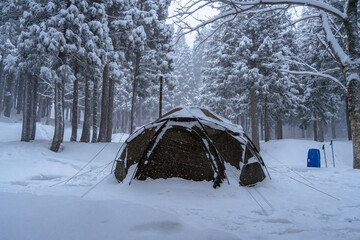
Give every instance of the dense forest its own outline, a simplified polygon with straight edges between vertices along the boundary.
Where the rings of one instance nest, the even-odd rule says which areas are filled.
[[[35,139],[36,121],[41,121],[44,117],[49,124],[54,114],[55,131],[51,150],[58,151],[63,136],[65,120],[71,121],[72,129],[71,141],[91,142],[110,142],[112,131],[133,131],[134,127],[141,124],[140,119],[153,117],[152,112],[155,103],[152,98],[155,94],[159,76],[163,76],[167,81],[171,81],[172,47],[172,26],[166,25],[167,11],[170,1],[29,1],[1,1],[1,32],[1,100],[0,104],[5,116],[10,117],[11,109],[15,109],[18,115],[22,110],[23,120],[22,142]],[[77,128],[82,121],[82,132],[79,140],[77,134]]]
[[[235,4],[228,1],[216,1],[217,14],[212,21],[203,22],[193,29],[184,23],[186,16],[193,12],[191,3],[179,7],[174,24],[167,22],[171,0],[86,0],[45,1],[41,0],[7,0],[0,2],[0,112],[7,117],[21,113],[23,124],[21,141],[30,141],[35,139],[36,122],[42,121],[56,126],[50,150],[58,151],[62,141],[101,142],[110,142],[113,132],[132,132],[138,127],[158,117],[160,111],[165,112],[178,105],[197,105],[206,107],[242,126],[259,148],[259,140],[281,139],[285,137],[300,138],[313,138],[317,141],[339,137],[352,139],[351,123],[357,132],[359,123],[354,110],[359,109],[358,84],[353,86],[347,60],[343,59],[346,54],[352,57],[352,40],[346,25],[348,18],[339,13],[357,14],[358,1],[349,1],[346,9],[343,1],[328,1],[329,7],[319,7],[316,1],[306,7],[291,10],[284,0],[278,5],[254,4],[253,8]],[[184,40],[187,32],[197,31],[196,39],[192,48]],[[65,125],[71,125],[72,131],[71,139],[63,139]],[[159,102],[160,84],[163,92],[162,103]],[[77,136],[78,128],[82,128],[81,136]],[[299,5],[305,5],[304,1],[298,0]],[[215,1],[202,1],[208,4]],[[358,40],[359,29],[355,34]]]

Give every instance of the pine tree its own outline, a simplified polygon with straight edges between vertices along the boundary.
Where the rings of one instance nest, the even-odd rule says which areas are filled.
[[[171,60],[167,54],[171,49],[170,44],[172,31],[165,23],[165,18],[170,1],[159,1],[143,0],[145,1],[134,2],[125,16],[129,23],[129,30],[126,31],[128,37],[124,42],[127,46],[127,50],[125,54],[126,59],[129,64],[129,72],[132,85],[130,119],[130,132],[133,132],[135,127],[135,113],[137,109],[142,111],[143,107],[137,99],[138,94],[142,98],[146,98],[152,95],[154,89],[154,84],[157,83],[160,75],[168,74],[170,68]]]
[[[118,87],[122,88],[126,87],[119,83],[124,83],[123,79],[124,73],[127,63],[125,59],[125,53],[129,46],[129,38],[132,26],[132,20],[130,12],[132,3],[129,1],[118,1],[108,0],[103,2],[105,2],[106,12],[108,16],[112,16],[108,20],[108,28],[110,33],[108,41],[108,45],[107,58],[102,73],[102,92],[101,105],[100,126],[98,140],[100,142],[110,142],[111,140],[113,120],[114,104],[114,97],[118,95],[114,93]],[[116,102],[124,103],[127,100],[125,96],[125,100],[123,99]],[[119,97],[123,97],[123,94],[128,95],[128,93],[122,93]],[[115,83],[122,85],[117,87]]]
[[[285,76],[279,71],[286,61],[286,57],[291,55],[291,50],[286,43],[291,36],[289,29],[284,26],[286,19],[282,16],[274,16],[270,18],[268,13],[254,14],[239,16],[234,21],[226,23],[222,29],[214,34],[205,53],[208,65],[203,73],[204,81],[203,96],[204,102],[216,111],[231,119],[236,119],[238,115],[251,116],[251,130],[253,142],[259,148],[259,120],[261,111],[265,117],[265,138],[269,140],[269,118],[278,119],[278,137],[282,138],[282,119],[291,112],[291,107],[297,100],[296,91],[294,91],[294,84],[290,78]]]
[[[184,105],[182,106],[190,105],[194,105],[197,89],[197,85],[194,78],[194,74],[193,70],[194,68],[192,60],[192,52],[190,48],[187,44],[184,37],[181,29],[180,28],[176,35],[179,37],[175,37],[176,42],[174,50],[174,76],[176,79],[176,84],[174,92],[175,93],[174,100],[174,106]]]
[[[20,71],[20,77],[24,79],[23,120],[21,140],[26,141],[35,140],[36,124],[37,94],[38,82],[38,77],[40,74],[40,70],[42,66],[49,66],[51,62],[42,62],[42,57],[46,58],[45,53],[44,55],[45,49],[43,48],[44,36],[44,30],[43,20],[49,17],[49,13],[47,10],[47,6],[40,1],[26,1],[18,6],[22,10],[22,14],[19,20],[21,31],[18,38],[19,65]],[[50,6],[51,2],[47,5]]]
[[[206,62],[204,58],[204,52],[207,46],[207,41],[208,34],[210,34],[207,28],[203,28],[196,36],[194,43],[192,60],[193,58],[193,64],[194,80],[196,85],[196,89],[199,91],[196,94],[195,101],[197,104],[200,103],[200,90],[202,87],[202,71],[205,66]]]
[[[327,124],[331,124],[332,120],[337,118],[337,114],[339,113],[342,94],[334,83],[328,81],[322,78],[310,76],[301,77],[303,86],[300,90],[302,98],[301,100],[302,106],[299,112],[300,119],[302,120],[301,125],[304,129],[312,125],[314,129],[314,141],[324,141],[323,125]],[[309,64],[305,64],[300,68],[305,71],[311,68],[321,72],[328,68],[327,71],[342,80],[342,75],[340,69],[337,68],[336,63],[329,54],[324,46],[318,40],[318,34],[322,33],[317,20],[307,24],[301,23],[298,27],[298,44],[300,56],[303,61]],[[305,13],[310,14],[307,9]]]

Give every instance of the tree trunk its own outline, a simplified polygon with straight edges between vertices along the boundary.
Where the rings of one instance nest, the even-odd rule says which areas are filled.
[[[90,81],[87,77],[85,84],[85,105],[84,120],[83,124],[82,133],[80,140],[80,142],[89,142],[90,140],[90,131],[91,113],[91,107],[90,100],[91,102],[90,89]]]
[[[37,100],[36,102],[37,94],[37,80],[32,75],[28,74],[26,74],[27,79],[26,80],[26,84],[24,90],[24,94],[23,115],[23,119],[22,130],[21,141],[27,141],[33,140],[35,139],[36,127],[36,114]]]
[[[357,10],[358,4],[358,0],[348,0],[345,10],[348,17],[344,21],[344,25],[347,37],[347,42],[349,55],[351,60],[349,64],[344,68],[346,74],[348,97],[349,117],[351,126],[353,146],[353,154],[354,158],[353,163],[353,167],[356,169],[360,169],[360,39],[358,29],[358,15]]]
[[[47,116],[47,109],[49,108],[47,108],[49,100],[49,98],[47,97],[43,99],[45,100],[43,101],[44,103],[42,109],[43,107],[41,118],[45,118],[43,117]]]
[[[254,87],[251,87],[250,92],[250,102],[251,100],[250,109],[251,124],[252,134],[252,140],[257,149],[260,151],[259,134],[258,118],[257,113],[257,98]]]
[[[13,108],[17,109],[16,108],[16,104],[18,91],[19,85],[19,79],[17,78],[14,85],[14,89],[13,104]]]
[[[249,118],[247,116],[245,119],[245,126],[244,130],[246,134],[249,134],[250,129],[249,124],[250,126],[249,122]]]
[[[134,122],[135,118],[135,107],[138,84],[138,76],[140,72],[140,59],[141,55],[138,51],[138,53],[136,53],[135,65],[135,69],[133,77],[133,86],[132,95],[131,106],[130,125],[130,133],[133,133],[134,129],[135,131],[135,126]]]
[[[117,133],[120,133],[121,129],[121,118],[122,120],[121,112],[122,111],[118,110],[116,112],[116,128],[115,126]]]
[[[22,77],[20,77],[17,92],[18,90],[17,97],[17,103],[16,107],[17,111],[17,114],[21,114],[20,113],[23,107],[24,91],[24,78]]]
[[[113,117],[114,95],[114,80],[108,76],[108,66],[107,64],[104,68],[103,75],[102,95],[101,108],[101,112],[100,129],[98,141],[101,142],[111,142],[112,134]]]
[[[331,125],[332,139],[336,139],[336,125],[335,121],[332,121]]]
[[[356,169],[360,169],[360,80],[355,80],[355,79],[350,82],[348,89],[349,101],[350,119],[352,136],[353,146],[353,152],[354,158],[353,167]]]
[[[5,78],[3,72],[4,69],[3,62],[2,60],[0,63],[0,113],[2,112],[3,108],[3,102],[4,94],[5,82]]]
[[[111,77],[109,80],[109,99],[108,114],[107,133],[107,137],[106,141],[109,142],[111,142],[112,138],[113,118],[114,101],[115,87],[115,83],[113,79]]]
[[[162,103],[163,99],[162,101],[163,97],[163,76],[160,76],[159,80],[160,82],[159,100],[159,112],[158,117],[161,118],[162,114]]]
[[[11,113],[11,110],[13,106],[14,97],[14,93],[15,89],[14,90],[15,84],[14,74],[8,74],[5,83],[6,81],[4,100],[4,116],[6,117],[10,117]]]
[[[31,80],[29,74],[26,75],[24,90],[23,97],[24,95],[23,111],[22,130],[21,137],[21,141],[29,142],[31,139],[31,133],[30,135],[31,130],[30,125],[31,107],[31,103],[30,99],[31,95],[30,93],[31,89]]]
[[[270,132],[269,123],[268,112],[267,107],[266,105],[264,112],[264,126],[265,138],[265,142],[268,142],[270,139]]]
[[[260,124],[260,140],[264,140],[264,116],[262,113],[260,119],[261,119]]]
[[[31,94],[31,117],[30,121],[31,131],[31,140],[33,140],[35,139],[36,131],[36,122],[37,104],[37,93],[38,81],[37,77],[33,76],[32,79],[31,84],[32,82],[32,90],[30,94]]]
[[[313,123],[314,137],[314,141],[318,141],[318,131],[317,120],[314,120]]]
[[[106,64],[103,71],[103,74],[102,79],[103,77],[102,88],[101,107],[100,123],[100,127],[98,141],[101,142],[106,142],[107,136],[108,121],[109,115],[108,117],[109,95],[109,86],[108,69],[108,65]]]
[[[78,124],[82,123],[81,122],[81,114],[82,112],[79,106],[78,107]]]
[[[302,138],[305,138],[305,131],[302,127],[301,129],[301,134]]]
[[[62,96],[61,94],[62,106],[62,126],[61,139],[61,143],[63,142],[64,138],[64,134],[65,118],[65,114],[64,116],[65,112],[65,77],[61,79],[62,83],[61,82],[62,86],[61,84],[62,88],[61,90]],[[67,73],[65,75],[67,78]],[[69,4],[69,0],[68,0],[68,2]],[[65,62],[65,60],[62,61]]]
[[[236,123],[237,125],[241,125],[240,122],[240,115],[236,115]]]
[[[93,91],[93,121],[92,125],[93,133],[91,142],[97,142],[97,123],[98,113],[97,115],[98,107],[98,78],[97,80],[95,76],[94,80]]]
[[[65,93],[64,89],[65,87],[65,82],[67,74],[68,73],[64,73],[62,74],[58,73],[58,76],[62,75],[56,79],[55,84],[55,97],[54,101],[55,119],[55,127],[53,139],[50,149],[51,150],[55,152],[58,152],[60,148],[61,143],[63,142],[64,132],[64,109],[65,101],[64,97]],[[61,60],[59,65],[57,69],[61,66],[61,65],[66,63],[64,53],[59,53],[59,59]]]
[[[276,139],[283,139],[283,135],[282,122],[281,114],[278,114],[278,115],[276,123]]]
[[[45,123],[45,125],[49,125],[51,117],[52,107],[53,102],[54,101],[50,100],[49,99],[48,104],[47,117]]]
[[[318,129],[319,133],[318,136],[319,142],[324,142],[324,127],[322,121],[318,121]]]
[[[38,105],[38,109],[36,118],[36,122],[40,122],[43,115],[44,108],[43,105],[45,104],[45,100],[44,97],[40,96],[39,99]]]
[[[61,144],[63,135],[64,127],[64,123],[63,119],[64,119],[63,113],[64,115],[63,106],[63,83],[61,79],[57,79],[55,82],[55,97],[54,101],[55,111],[55,129],[52,142],[50,149],[51,151],[58,152]]]
[[[69,121],[69,112],[70,112],[68,107],[67,107],[63,110],[65,111],[65,115],[64,119],[67,121]]]
[[[72,122],[71,120],[72,130],[71,137],[70,141],[77,141],[77,137],[78,121],[78,79],[75,79],[74,82],[73,89],[73,93],[72,112]]]
[[[349,113],[349,100],[347,96],[346,99],[346,116],[345,114],[346,118],[347,132],[348,136],[348,140],[352,140],[352,136],[351,127]]]
[[[136,115],[137,119],[136,124],[137,126],[141,126],[143,122],[143,99],[144,98],[140,97],[138,99],[137,109],[137,113]]]
[[[127,120],[126,122],[127,118],[126,110],[124,109],[122,109],[122,119],[121,128],[121,132],[123,133],[127,132]]]

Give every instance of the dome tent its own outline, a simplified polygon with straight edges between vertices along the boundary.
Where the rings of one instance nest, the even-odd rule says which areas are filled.
[[[244,133],[241,126],[232,124],[227,120],[203,108],[187,107],[180,107],[172,110],[155,121],[144,126],[132,134],[125,142],[121,148],[116,159],[115,176],[119,182],[122,182],[128,173],[131,166],[136,164],[136,168],[132,174],[131,180],[134,178],[140,180],[144,180],[149,177],[153,179],[160,178],[165,178],[178,177],[190,180],[201,181],[213,181],[213,186],[217,187],[227,178],[225,166],[225,162],[230,164],[238,170],[240,174],[239,184],[244,185],[251,185],[261,181],[265,178],[263,167],[267,169],[258,151],[252,142]]]

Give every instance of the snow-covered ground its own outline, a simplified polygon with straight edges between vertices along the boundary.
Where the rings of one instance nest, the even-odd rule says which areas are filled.
[[[37,128],[37,140],[30,143],[20,142],[21,124],[0,118],[0,239],[7,240],[29,239],[33,240],[52,239],[80,240],[103,239],[215,239],[342,239],[360,240],[360,171],[352,169],[352,149],[350,141],[334,141],[336,168],[332,167],[331,149],[327,141],[325,145],[329,167],[324,169],[323,152],[321,152],[323,168],[306,168],[306,161],[308,148],[321,148],[322,144],[308,140],[282,140],[263,143],[261,153],[268,167],[272,179],[267,178],[255,187],[245,188],[238,185],[238,176],[229,167],[228,174],[230,185],[224,183],[219,189],[213,189],[210,182],[197,182],[180,179],[134,181],[129,185],[129,178],[122,184],[118,184],[113,176],[109,174],[114,157],[126,135],[121,134],[114,136],[113,143],[73,143],[65,142],[60,153],[55,153],[48,150],[54,127],[39,124]],[[69,139],[70,130],[66,129],[65,140]],[[97,183],[96,187],[89,191]]]

